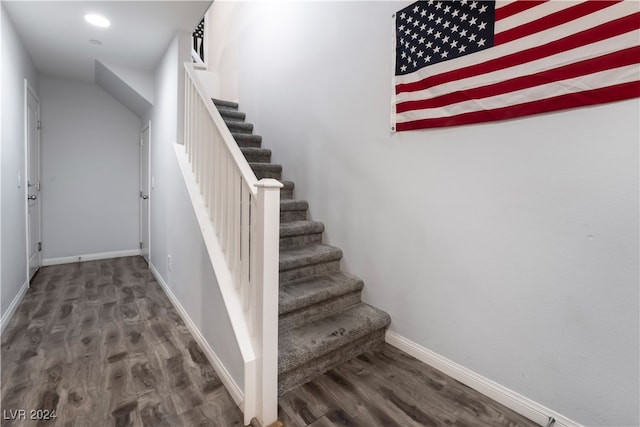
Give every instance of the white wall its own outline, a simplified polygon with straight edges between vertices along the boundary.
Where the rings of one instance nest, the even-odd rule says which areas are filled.
[[[268,148],[273,148],[273,160],[284,164],[284,179],[295,180],[297,197],[309,200],[311,217],[326,223],[325,240],[344,249],[343,268],[365,279],[364,300],[391,313],[393,331],[582,424],[602,426],[639,425],[638,158],[640,103],[634,100],[491,124],[389,134],[392,14],[403,5],[391,2],[291,2],[247,3],[215,2],[209,20],[209,68],[219,73],[220,97],[239,101]]]
[[[31,86],[38,92],[38,81],[37,72],[2,3],[1,8],[1,45],[2,77],[1,81],[2,125],[0,149],[1,165],[1,215],[1,262],[2,266],[0,284],[0,307],[2,316],[17,294],[19,290],[27,281],[26,260],[25,196],[24,187],[18,187],[18,175],[24,181],[25,170],[24,123],[24,79],[27,78]]]
[[[155,73],[155,104],[149,116],[152,124],[151,135],[151,172],[154,183],[150,196],[151,208],[151,263],[185,310],[193,322],[241,390],[244,384],[244,377],[242,357],[233,332],[200,231],[175,154],[173,143],[182,140],[183,90],[183,63],[190,60],[190,34],[180,32],[169,46]],[[167,263],[171,256],[171,269]]]
[[[42,75],[40,79],[41,108],[43,247],[44,260],[100,253],[137,250],[139,246],[139,140],[142,126],[140,118],[95,84]]]

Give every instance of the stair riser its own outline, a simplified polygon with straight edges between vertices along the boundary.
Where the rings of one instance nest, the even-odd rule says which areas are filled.
[[[239,147],[245,147],[250,148],[248,147],[255,148],[260,148],[261,146],[261,142],[252,140],[246,141],[248,140],[243,140],[239,141],[235,141],[238,143]]]
[[[289,200],[294,198],[293,189],[281,189],[280,196],[281,200],[285,200],[289,199]]]
[[[282,175],[281,171],[259,170],[254,170],[255,176],[259,179],[268,178],[272,178],[278,180],[280,180]]]
[[[222,108],[234,110],[238,110],[238,104],[234,102],[222,100],[214,99],[212,99],[216,107],[220,107]]]
[[[225,119],[239,121],[244,121],[246,117],[245,113],[240,112],[232,110],[228,110],[220,109],[218,111],[220,112],[221,116]]]
[[[293,210],[289,211],[281,211],[280,214],[280,221],[281,223],[286,222],[302,220],[306,220],[307,212],[307,210]]]
[[[312,360],[287,372],[280,373],[278,379],[278,392],[280,396],[288,391],[311,380],[316,376],[320,375],[340,365],[361,354],[371,350],[384,341],[386,329],[382,328],[353,341],[349,344],[320,357]]]
[[[285,331],[310,322],[315,322],[336,312],[357,304],[361,301],[361,291],[357,291],[307,306],[289,313],[286,313],[279,316],[279,331]]]
[[[253,130],[253,126],[249,124],[231,124],[227,123],[228,127],[231,132],[237,133],[248,134],[252,134]]]
[[[280,271],[279,276],[279,282],[282,284],[298,280],[334,273],[340,271],[340,260],[326,262],[304,266],[283,271]]]
[[[271,159],[271,155],[269,154],[261,154],[245,153],[244,155],[247,161],[247,162],[254,163],[270,163]]]
[[[322,243],[322,233],[312,233],[314,234],[309,234],[294,236],[290,236],[280,237],[280,249],[290,249],[302,247]]]
[[[261,140],[251,139],[244,139],[241,137],[235,137],[236,142],[237,142],[240,147],[255,148],[261,148]]]

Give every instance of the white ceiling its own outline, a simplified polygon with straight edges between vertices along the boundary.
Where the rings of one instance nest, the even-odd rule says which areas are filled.
[[[49,1],[1,0],[38,70],[43,73],[91,82],[94,80],[94,68],[96,59],[106,63],[113,63],[149,71],[155,68],[176,31],[181,30],[191,32],[211,4],[212,0],[193,1]],[[108,18],[111,22],[110,28],[97,28],[84,21],[85,13],[98,13]],[[101,40],[102,44],[98,46],[90,43],[91,39]]]

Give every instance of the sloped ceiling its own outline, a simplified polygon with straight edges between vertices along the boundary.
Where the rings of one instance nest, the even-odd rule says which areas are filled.
[[[96,60],[95,69],[95,83],[109,93],[122,104],[142,118],[151,106],[153,101],[147,98],[142,94],[142,90],[133,87],[132,81],[125,76],[119,75],[111,69],[100,62]],[[152,83],[151,75],[149,79]]]

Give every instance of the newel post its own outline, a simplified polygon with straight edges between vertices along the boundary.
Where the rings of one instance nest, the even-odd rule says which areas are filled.
[[[275,179],[262,179],[256,185],[257,189],[256,242],[259,255],[257,260],[258,310],[262,312],[258,319],[258,332],[257,337],[260,342],[261,351],[258,371],[262,378],[258,380],[259,385],[258,414],[263,418],[259,420],[264,427],[277,423],[278,381],[278,300],[279,278],[279,253],[280,189],[284,186]]]

